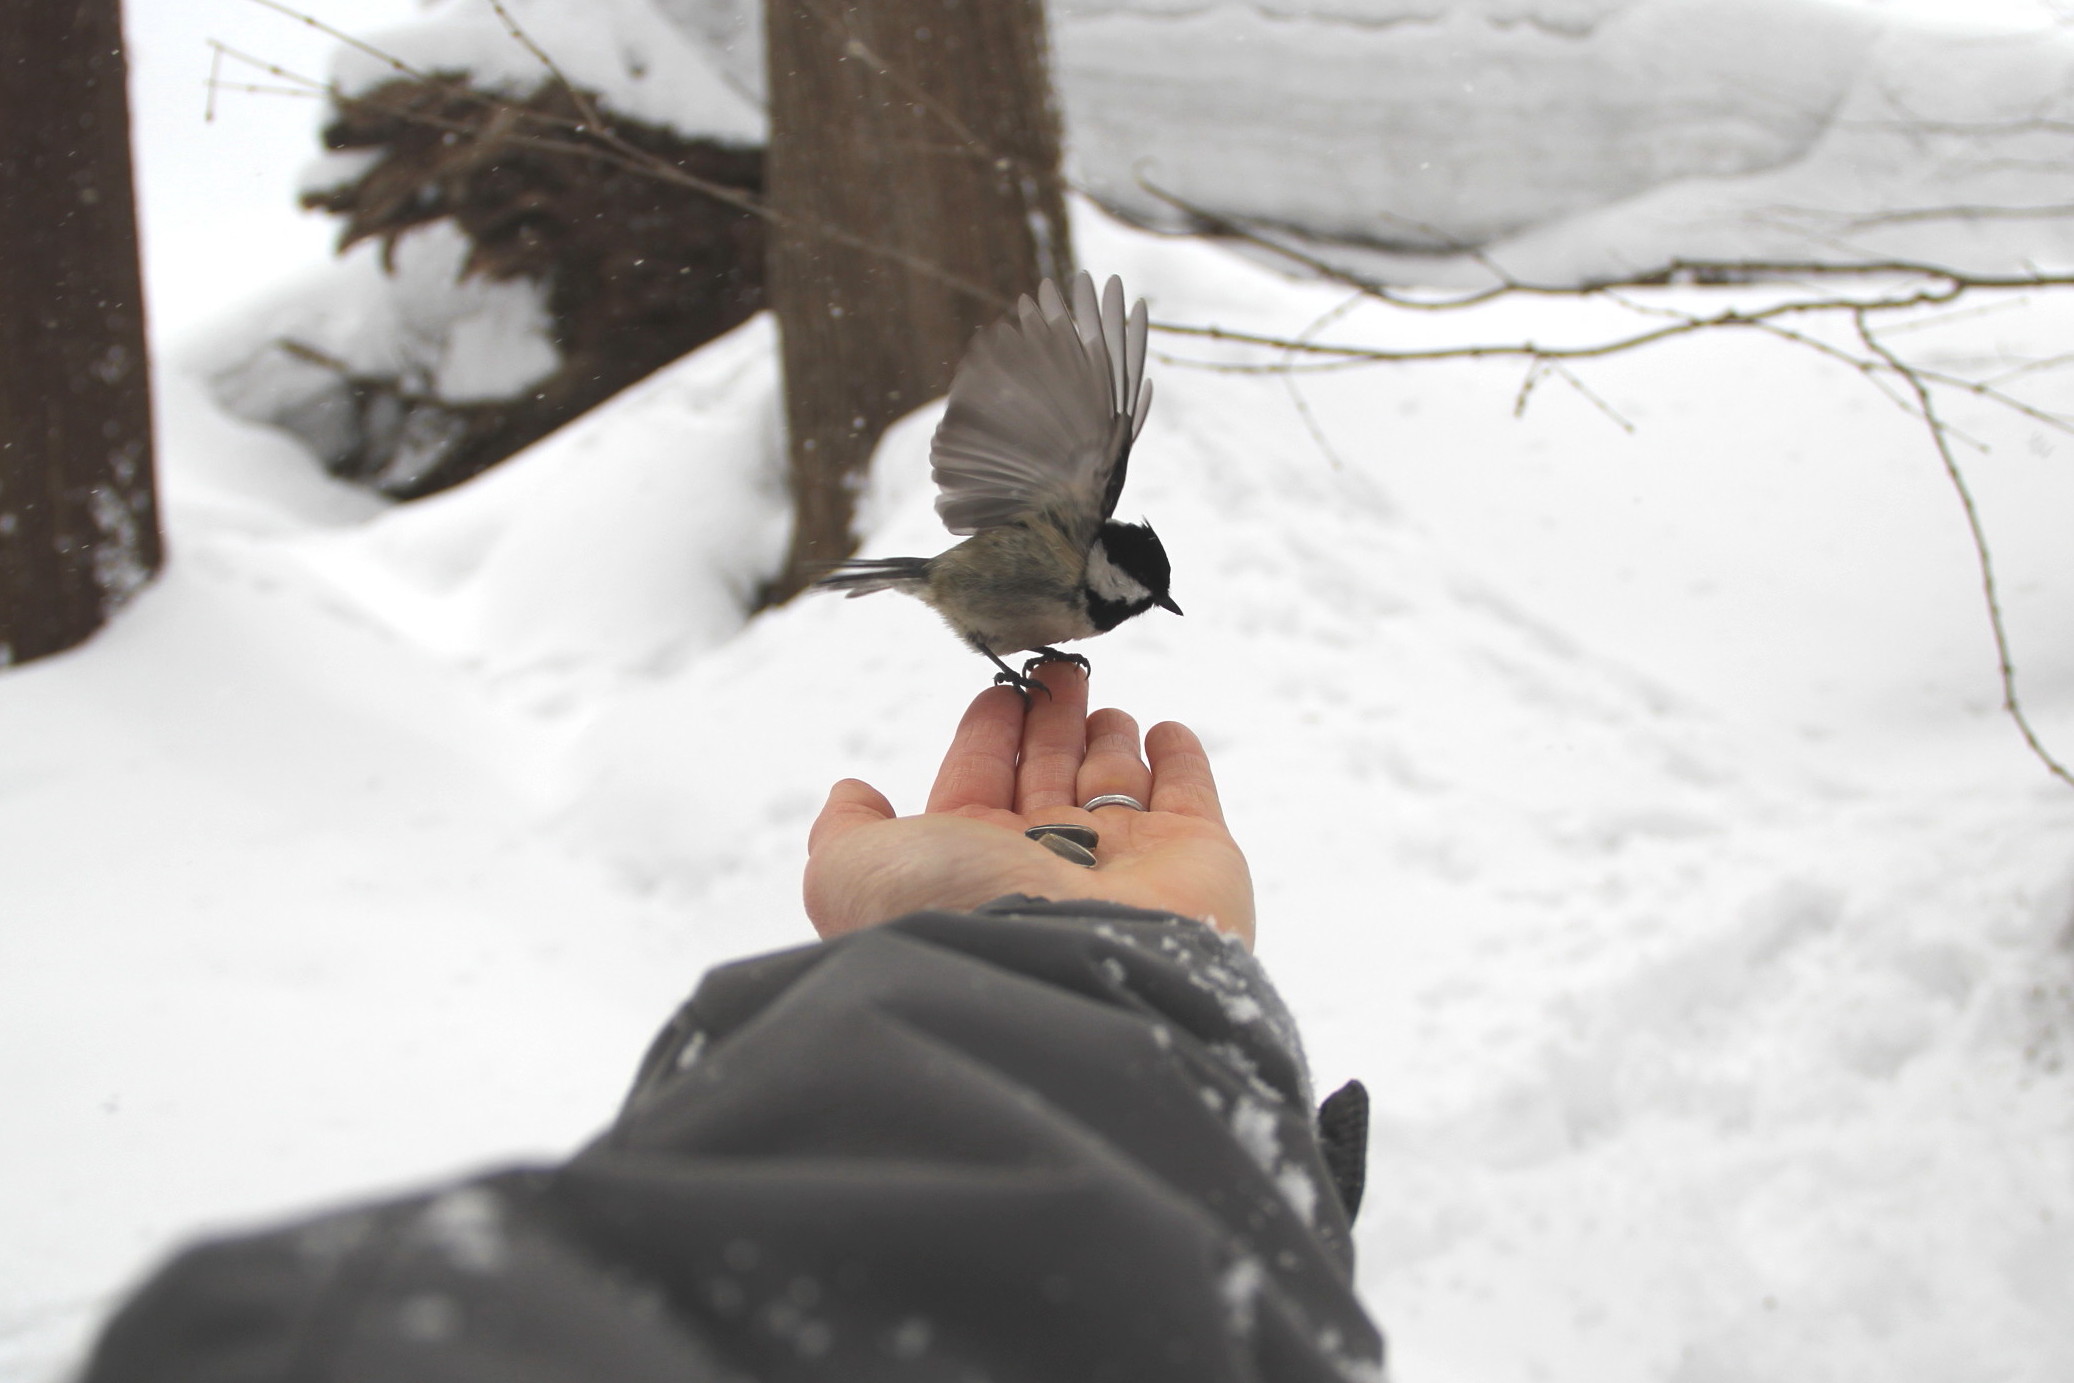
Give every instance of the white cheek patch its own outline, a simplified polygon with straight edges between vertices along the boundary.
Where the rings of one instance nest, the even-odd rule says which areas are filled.
[[[1097,597],[1105,601],[1127,605],[1151,601],[1153,593],[1146,586],[1114,564],[1109,558],[1104,546],[1098,543],[1090,551],[1086,576],[1089,588]]]

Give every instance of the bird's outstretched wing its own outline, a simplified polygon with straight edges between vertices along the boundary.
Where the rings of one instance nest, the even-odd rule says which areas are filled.
[[[1051,280],[1044,280],[1035,301],[1024,295],[1015,311],[978,333],[954,375],[946,412],[932,443],[932,475],[941,489],[935,508],[954,535],[1011,523],[1048,508],[1084,528],[1087,541],[1114,510],[1123,485],[1130,447],[1148,412],[1152,390],[1143,377],[1147,332],[1146,305],[1141,298],[1125,318],[1121,280],[1110,278],[1098,305],[1091,277],[1084,271],[1073,280],[1071,310]]]

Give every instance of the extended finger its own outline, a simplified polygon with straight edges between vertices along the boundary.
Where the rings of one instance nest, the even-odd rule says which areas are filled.
[[[1035,674],[1051,695],[1035,694],[1024,722],[1020,766],[1017,778],[1015,811],[1026,815],[1076,803],[1073,798],[1077,776],[1086,750],[1087,677],[1081,669],[1072,663],[1055,662],[1042,665]]]
[[[954,735],[927,800],[927,812],[946,812],[970,805],[1005,810],[1012,805],[1015,790],[1017,753],[1022,738],[1024,713],[1021,698],[1010,687],[998,686],[981,693],[968,708]]]
[[[850,777],[834,784],[828,798],[809,831],[808,849],[810,856],[828,842],[859,826],[893,818],[896,814],[889,800],[872,785]]]
[[[1126,794],[1149,806],[1153,774],[1140,756],[1138,728],[1134,719],[1121,710],[1107,708],[1094,712],[1087,720],[1087,750],[1078,775],[1074,802],[1076,806],[1104,794]]]
[[[1176,722],[1163,722],[1150,730],[1145,739],[1151,767],[1152,784],[1151,809],[1223,823],[1221,806],[1207,755],[1198,737],[1187,727]]]

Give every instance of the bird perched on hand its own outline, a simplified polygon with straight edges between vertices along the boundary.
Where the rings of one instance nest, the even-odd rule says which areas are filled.
[[[1121,281],[1112,276],[1098,305],[1092,279],[1084,271],[1073,280],[1071,310],[1052,280],[975,338],[954,374],[945,415],[931,442],[932,475],[940,489],[935,508],[949,531],[967,540],[933,558],[854,559],[840,563],[815,585],[857,596],[891,588],[912,595],[934,608],[963,639],[1001,669],[994,680],[1028,695],[1034,668],[1046,661],[1088,662],[1054,645],[1097,636],[1156,605],[1180,615],[1169,591],[1171,563],[1150,526],[1114,521],[1130,450],[1149,410],[1152,389],[1142,376],[1147,336],[1146,305],[1141,298],[1125,319]],[[1035,651],[1019,674],[1002,661],[1002,654]]]

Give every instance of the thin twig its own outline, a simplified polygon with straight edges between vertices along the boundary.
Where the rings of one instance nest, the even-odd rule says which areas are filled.
[[[2005,220],[2054,219],[2074,215],[2074,203],[2015,207],[1990,205],[1965,205],[1913,208],[1859,214],[1841,218],[1841,224],[1848,229],[1860,229],[1878,226],[1920,223],[1945,220]]]
[[[210,94],[211,109],[205,113],[205,122],[213,121],[213,101],[215,92],[224,91],[242,94],[280,96],[302,99],[324,99],[325,93],[296,87],[216,80],[209,80],[204,83]]]
[[[1993,386],[2027,375],[2060,368],[2074,363],[2074,354],[2063,353],[2026,362],[2013,367],[1983,382],[1988,385]]]
[[[1954,322],[2021,309],[2030,305],[2027,298],[2019,296],[2012,298],[1948,311],[1924,313],[1884,328],[1885,335],[1906,334],[1926,330],[1933,330]]]
[[[1570,385],[1572,389],[1596,408],[1617,426],[1631,435],[1636,431],[1635,425],[1616,410],[1604,399],[1593,391],[1571,370],[1556,361],[1546,361],[1547,368]]]
[[[256,57],[212,38],[208,43],[215,55],[216,62],[212,62],[211,82],[216,80],[220,59],[226,57],[250,65],[271,75],[293,83],[313,94],[325,94],[332,91],[330,84],[301,75],[264,59]]]
[[[1588,359],[1611,355],[1703,330],[1754,326],[1777,318],[1863,308],[1882,311],[1949,301],[1950,290],[1925,290],[1919,293],[1862,304],[1850,300],[1794,301],[1751,310],[1729,309],[1710,316],[1682,316],[1662,327],[1588,345],[1570,346],[1543,345],[1532,341],[1399,350],[1340,343],[1312,343],[1218,327],[1154,323],[1154,329],[1164,333],[1282,349],[1294,353],[1333,357],[1330,361],[1309,368],[1340,368],[1367,363],[1505,357],[1526,357],[1550,360]],[[1271,364],[1213,363],[1205,367],[1232,373],[1265,373],[1286,367]]]
[[[1237,218],[1196,205],[1153,184],[1139,169],[1136,182],[1146,193],[1184,213],[1209,232],[1242,241],[1281,256],[1324,279],[1400,307],[1418,310],[1443,310],[1475,306],[1514,291],[1534,291],[1503,279],[1493,287],[1440,299],[1430,299],[1404,294],[1389,286],[1364,278],[1299,248],[1269,236]]]
[[[1913,134],[1985,135],[2035,133],[2074,133],[2074,121],[2048,117],[2028,117],[2004,122],[1962,122],[1911,118],[1906,120],[1839,119],[1833,122],[1833,128],[1879,131]]]
[[[1335,470],[1344,469],[1344,463],[1317,419],[1308,400],[1299,387],[1294,371],[1282,375],[1284,386],[1301,420],[1315,443]],[[1365,301],[1365,295],[1357,293],[1322,314],[1299,333],[1297,339],[1304,340],[1346,314]]]
[[[486,0],[503,24],[509,35],[536,58],[574,104],[586,132],[609,142],[619,142],[601,117],[595,105],[566,75],[549,54],[540,47],[509,12],[502,0]]]
[[[1878,339],[1862,311],[1853,315],[1857,331],[1868,350],[1879,357],[1900,377],[1915,396],[1947,476],[1959,498],[1974,549],[1996,649],[2005,710],[2036,757],[2054,775],[2074,787],[2074,774],[2049,752],[2033,728],[2019,698],[2014,665],[1988,542],[1974,497],[1954,457],[1927,383]]]
[[[429,77],[389,54],[308,14],[296,10],[278,0],[251,0],[251,2],[295,20],[384,63],[399,73],[419,81],[428,81]]]

